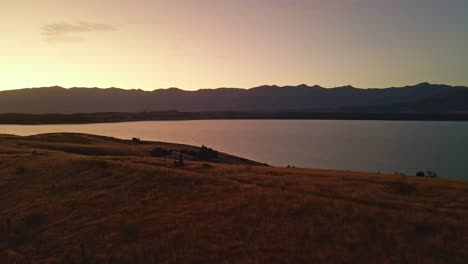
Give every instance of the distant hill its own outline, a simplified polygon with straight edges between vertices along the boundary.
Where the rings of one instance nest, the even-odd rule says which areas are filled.
[[[327,111],[338,112],[342,111],[373,112],[435,112],[439,113],[452,112],[468,112],[468,87],[459,86],[437,85],[426,83],[416,85],[396,88],[376,89],[362,89],[349,86],[330,88],[303,85],[282,87],[276,86],[262,86],[249,89],[228,88],[210,89],[203,89],[195,91],[186,91],[176,88],[153,90],[155,91],[129,90],[114,88],[105,89],[93,88],[68,88],[56,87],[34,88],[4,91],[0,92],[0,113],[79,113],[168,111],[172,110],[183,111],[233,111],[318,112]]]

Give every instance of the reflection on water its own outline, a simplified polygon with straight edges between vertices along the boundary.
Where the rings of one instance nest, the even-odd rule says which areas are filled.
[[[0,125],[0,133],[9,134],[26,135],[55,132],[76,132],[102,135],[128,139],[138,137],[145,140],[164,141],[196,145],[204,144],[224,152],[279,166],[293,165],[299,167],[350,170],[378,172],[392,172],[396,171],[414,175],[419,170],[434,170],[442,177],[468,179],[468,122],[412,122],[390,121],[329,121],[307,120],[208,120],[206,121],[159,121],[123,123],[75,125],[40,125],[36,126]]]

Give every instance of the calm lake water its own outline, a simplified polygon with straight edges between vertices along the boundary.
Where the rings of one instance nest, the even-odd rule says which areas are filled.
[[[376,172],[400,172],[413,175],[419,170],[433,170],[442,177],[468,180],[468,122],[348,121],[298,120],[209,120],[207,121],[159,121],[101,124],[71,125],[40,125],[36,126],[10,125],[0,125],[0,133],[5,134],[28,135],[55,132],[75,132],[96,134],[126,139],[139,136],[142,140],[164,141],[201,146],[203,144],[221,151],[277,166],[293,165],[299,167],[348,170]]]

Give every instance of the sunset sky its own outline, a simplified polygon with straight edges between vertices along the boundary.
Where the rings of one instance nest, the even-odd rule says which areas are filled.
[[[303,83],[331,87],[349,84],[358,87],[376,87],[401,86],[425,81],[455,85],[468,85],[468,0],[204,0],[16,0],[0,2],[0,90],[57,85],[68,87],[110,87],[152,89],[174,87],[191,90],[201,88],[232,87],[246,88],[265,84],[294,85]]]

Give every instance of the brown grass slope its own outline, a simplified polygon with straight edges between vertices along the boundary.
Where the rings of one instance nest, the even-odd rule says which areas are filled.
[[[30,137],[0,136],[0,263],[315,263],[464,263],[468,257],[468,183],[438,179],[427,179],[348,172],[277,168],[254,165],[257,163],[226,155],[219,158],[233,164],[215,163],[207,167],[205,162],[187,161],[186,168],[173,168],[173,160],[149,157],[147,152],[156,145],[172,149],[182,147],[174,144],[156,143],[133,144],[127,141],[88,135],[72,134],[51,134]]]

